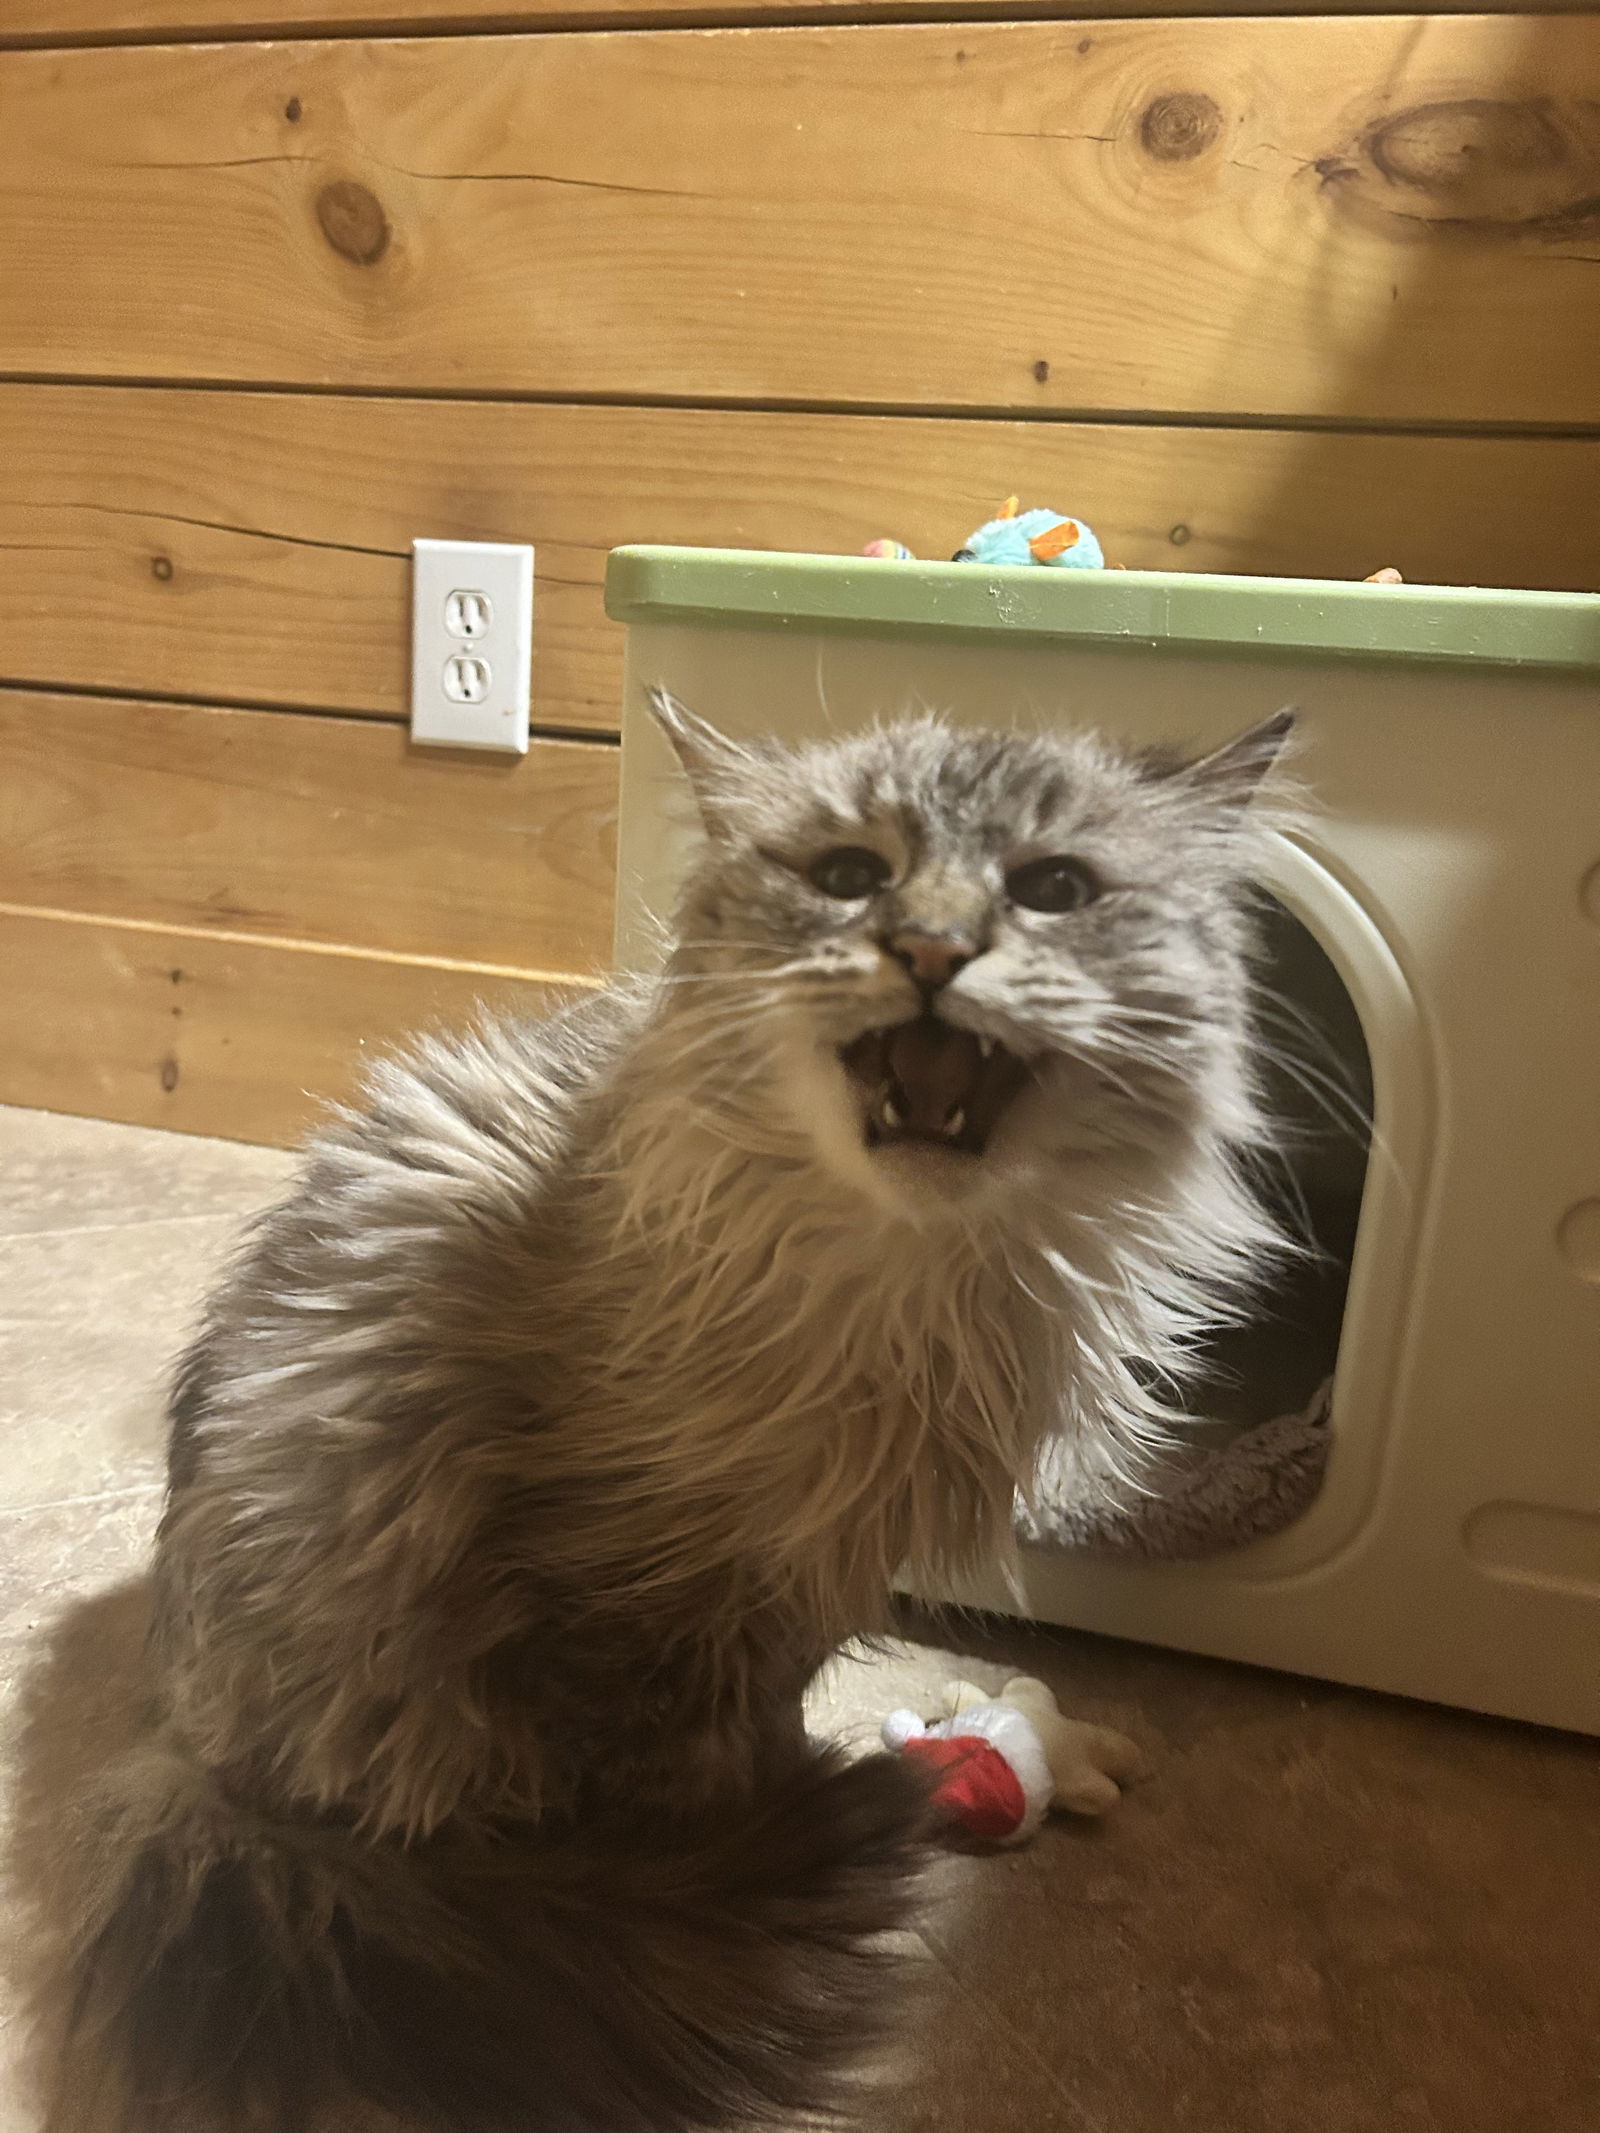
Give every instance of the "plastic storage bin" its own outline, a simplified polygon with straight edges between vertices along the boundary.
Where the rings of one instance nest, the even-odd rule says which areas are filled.
[[[1285,702],[1303,707],[1303,768],[1318,813],[1304,838],[1280,842],[1264,885],[1305,928],[1359,1019],[1375,1123],[1371,1153],[1343,1161],[1353,1217],[1332,1403],[1333,1446],[1324,1487],[1309,1512],[1274,1537],[1194,1564],[1142,1566],[1031,1549],[1024,1568],[1027,1609],[1039,1618],[1600,1733],[1600,597],[1128,573],[1063,573],[643,547],[612,555],[607,609],[628,626],[618,949],[623,966],[647,964],[689,835],[671,759],[643,711],[644,687],[658,681],[730,733],[816,736],[920,706],[975,724],[1089,723],[1139,742],[1172,737],[1210,745]],[[971,1597],[1013,1607],[1000,1587]]]

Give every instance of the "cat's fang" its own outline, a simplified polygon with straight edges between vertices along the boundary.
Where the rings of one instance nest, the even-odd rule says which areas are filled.
[[[965,1129],[966,1117],[964,1109],[958,1105],[951,1112],[944,1122],[941,1131],[946,1138],[956,1139]]]
[[[879,1115],[883,1124],[892,1129],[901,1128],[905,1123],[905,1115],[901,1110],[892,1093],[885,1092],[879,1107]]]

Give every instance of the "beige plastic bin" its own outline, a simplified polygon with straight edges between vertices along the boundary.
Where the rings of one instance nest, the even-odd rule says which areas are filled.
[[[1317,822],[1305,839],[1279,843],[1265,884],[1314,934],[1355,1003],[1370,1058],[1375,1126],[1338,1349],[1330,1470],[1312,1510],[1275,1537],[1192,1565],[1133,1566],[1030,1550],[1024,1579],[1028,1612],[1042,1618],[1600,1734],[1600,597],[1124,573],[1096,574],[638,548],[612,556],[607,608],[628,626],[618,953],[624,967],[652,956],[650,913],[669,911],[684,846],[673,762],[643,713],[643,689],[658,681],[731,733],[818,736],[912,707],[933,707],[971,724],[1090,723],[1139,742],[1171,737],[1212,744],[1283,703],[1301,705]]]

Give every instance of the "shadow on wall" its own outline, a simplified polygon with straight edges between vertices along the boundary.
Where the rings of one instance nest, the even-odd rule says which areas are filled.
[[[1351,110],[1348,130],[1291,180],[1305,206],[1295,236],[1321,263],[1311,297],[1316,335],[1338,354],[1321,419],[1337,424],[1461,427],[1454,449],[1422,448],[1399,435],[1379,444],[1379,487],[1365,496],[1338,479],[1350,442],[1336,430],[1298,434],[1251,533],[1257,557],[1323,555],[1330,574],[1353,577],[1392,563],[1409,579],[1600,589],[1594,447],[1554,433],[1600,420],[1600,103],[1591,96],[1596,48],[1592,17],[1501,15],[1471,25],[1423,16],[1412,23],[1396,63]],[[1540,552],[1544,534],[1559,527],[1555,568]],[[1334,498],[1345,522],[1316,522]],[[1459,567],[1481,542],[1482,572]]]
[[[1040,106],[1048,125],[1009,168],[1034,201],[1058,202],[1030,226],[1037,247],[1123,239],[1144,270],[1109,289],[1073,255],[1064,283],[1017,299],[1028,334],[1063,351],[1030,365],[1046,420],[855,420],[848,464],[795,415],[770,434],[794,455],[766,518],[749,513],[737,535],[757,545],[855,548],[868,533],[894,533],[922,556],[943,556],[1011,490],[1088,519],[1113,562],[1135,568],[1359,578],[1392,564],[1412,581],[1599,590],[1600,344],[1600,50],[1591,15],[1311,19],[1290,45],[1282,20],[1210,21],[1154,40],[1150,24],[1107,25],[1105,76],[1086,88],[1052,87]],[[1075,311],[1100,301],[1117,317],[1074,344]],[[1003,312],[1010,264],[982,292]],[[1012,337],[1006,353],[1018,363],[1037,342]],[[875,496],[876,525],[861,519],[863,489]],[[797,536],[794,497],[812,514]],[[915,458],[888,447],[915,434]]]

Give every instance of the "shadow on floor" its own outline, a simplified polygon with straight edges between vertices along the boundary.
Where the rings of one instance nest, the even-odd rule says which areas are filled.
[[[916,2030],[913,2067],[865,2107],[862,2133],[1462,2133],[1592,2133],[1600,2117],[1600,1743],[1104,1639],[969,1615],[907,1611],[903,1643],[846,1666],[828,1691],[828,1724],[866,1734],[895,1703],[931,1705],[938,1681],[959,1672],[989,1687],[1018,1670],[1043,1675],[1071,1711],[1133,1730],[1151,1754],[1154,1772],[1102,1823],[1058,1819],[1021,1852],[938,1861],[920,1931],[934,1961],[935,2019]],[[147,1707],[141,1647],[149,1600],[139,1580],[69,1606],[46,1631],[21,1684],[10,1751],[16,1786],[10,1868],[20,1927],[8,1952],[14,1983],[49,2040],[59,2020],[60,1921],[79,1909],[96,1853],[93,1773],[136,1734]],[[71,2069],[49,2133],[101,2133],[103,2120]],[[41,2124],[38,2104],[19,2095],[7,2128]]]
[[[66,2013],[64,1978],[67,1922],[89,1916],[97,1862],[102,1853],[96,1787],[98,1772],[135,1741],[149,1722],[149,1684],[143,1651],[151,1604],[148,1579],[137,1578],[68,1605],[40,1635],[39,1646],[19,1679],[12,1709],[10,1823],[4,1873],[12,1910],[4,1949],[7,1999],[22,2012],[22,2033],[29,2041],[14,2074],[18,2104],[32,2110],[55,2133],[74,2133],[89,2102],[70,2068],[49,2114],[45,2105]]]

